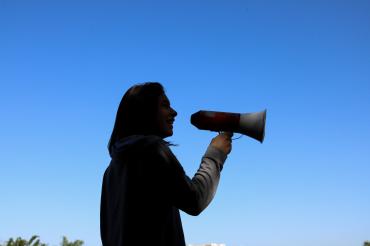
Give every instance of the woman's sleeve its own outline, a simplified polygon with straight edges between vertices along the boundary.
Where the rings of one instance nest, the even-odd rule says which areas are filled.
[[[185,173],[183,168],[177,159],[167,145],[161,143],[157,148],[159,160],[155,160],[159,163],[161,174],[159,175],[161,178],[162,190],[164,191],[167,198],[174,206],[191,215],[195,216],[200,214],[209,204],[215,195],[219,181],[222,168],[227,156],[220,150],[210,145],[208,147],[202,158],[199,168],[191,180]]]

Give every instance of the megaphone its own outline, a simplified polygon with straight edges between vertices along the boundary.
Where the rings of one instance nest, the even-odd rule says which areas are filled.
[[[239,133],[246,135],[259,141],[262,143],[264,139],[265,131],[266,113],[266,109],[260,112],[250,113],[243,113],[245,114],[236,113],[209,111],[202,110],[195,113],[191,115],[191,123],[199,129],[203,130],[207,130],[221,132],[221,131]]]

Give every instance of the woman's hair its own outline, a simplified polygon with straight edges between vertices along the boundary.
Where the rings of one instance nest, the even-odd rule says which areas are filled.
[[[128,89],[124,95],[119,105],[117,112],[113,130],[109,142],[108,147],[109,151],[116,141],[125,137],[138,134],[143,135],[155,135],[157,132],[157,125],[158,105],[160,96],[165,93],[163,86],[157,82],[145,82],[147,83],[137,84]]]

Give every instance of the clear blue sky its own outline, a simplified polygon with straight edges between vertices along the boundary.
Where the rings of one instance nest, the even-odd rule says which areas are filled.
[[[159,81],[164,85],[173,106],[179,113],[174,127],[175,135],[168,139],[180,145],[172,148],[189,176],[193,175],[208,144],[215,133],[198,130],[190,124],[190,114],[202,109],[235,112],[251,112],[268,109],[265,143],[261,144],[247,137],[234,141],[233,150],[226,162],[217,194],[210,206],[199,217],[182,216],[187,243],[219,242],[231,246],[359,246],[370,237],[370,1],[262,1],[222,0],[152,1],[146,0],[124,1],[84,1],[0,0],[0,225],[0,242],[15,236],[29,237],[35,233],[52,245],[59,245],[62,235],[85,241],[87,246],[100,246],[99,212],[102,175],[110,160],[106,147],[112,128],[117,107],[124,92],[133,84],[146,81]]]

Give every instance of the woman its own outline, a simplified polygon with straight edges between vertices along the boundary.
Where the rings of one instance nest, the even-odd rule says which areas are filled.
[[[181,165],[169,148],[170,143],[166,142],[165,138],[173,135],[173,125],[177,112],[172,108],[161,84],[154,81],[142,84],[134,85],[124,94],[118,109],[112,134],[108,146],[110,155],[112,159],[104,174],[102,187],[100,219],[101,237],[104,246],[129,246],[133,245],[178,246],[185,246],[184,238],[179,209],[193,216],[200,214],[208,205],[214,197],[220,177],[220,173],[227,156],[231,150],[231,134],[223,133],[213,138],[202,159],[199,169],[192,179],[186,175]]]

